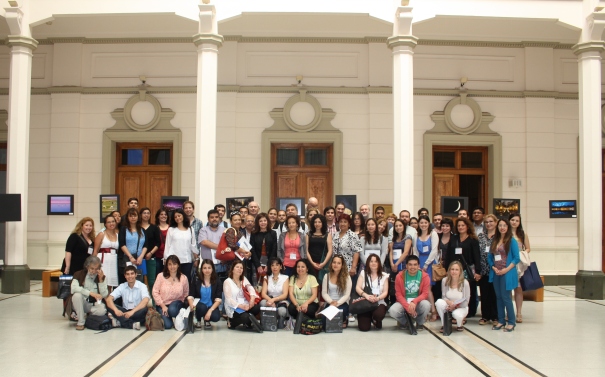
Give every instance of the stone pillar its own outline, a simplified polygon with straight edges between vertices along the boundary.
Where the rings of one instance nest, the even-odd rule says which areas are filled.
[[[216,149],[216,124],[217,102],[217,77],[218,49],[222,46],[223,38],[217,31],[216,11],[214,5],[199,4],[200,14],[199,33],[193,37],[193,42],[197,46],[198,56],[197,85],[196,128],[195,186],[195,201],[198,217],[204,219],[205,213],[215,205]]]
[[[579,238],[579,270],[576,276],[576,297],[584,299],[603,300],[603,293],[604,275],[602,271],[602,166],[601,157],[602,149],[601,86],[601,53],[605,48],[605,43],[600,39],[605,26],[605,14],[594,13],[588,17],[587,28],[583,32],[583,40],[573,47],[573,51],[578,57],[579,91],[579,174],[578,212],[579,224],[578,230]]]
[[[2,282],[2,293],[24,293],[29,292],[29,268],[27,264],[27,239],[29,144],[31,81],[31,72],[33,52],[39,42],[27,35],[8,35],[8,44],[11,50],[10,55],[9,99],[8,118],[7,169],[7,193],[21,194],[21,206],[22,220],[18,222],[6,222],[6,262]],[[7,13],[7,21],[12,33],[21,27],[23,13],[17,8],[8,8]],[[22,29],[28,29],[29,25],[23,25]]]
[[[394,155],[394,191],[393,208],[397,213],[405,208],[413,213],[414,207],[414,138],[413,105],[413,54],[418,39],[412,35],[412,7],[402,6],[397,9],[395,20],[393,36],[386,41],[393,54],[393,100],[394,106],[393,113],[394,121],[393,125]]]

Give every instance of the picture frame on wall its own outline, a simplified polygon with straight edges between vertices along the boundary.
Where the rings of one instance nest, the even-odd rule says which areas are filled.
[[[343,203],[345,206],[345,213],[352,215],[356,212],[357,212],[357,206],[356,195],[336,195],[335,198],[335,206],[339,203]]]
[[[577,218],[577,200],[549,200],[549,212],[550,218]]]
[[[239,211],[239,209],[243,207],[247,207],[250,202],[254,201],[254,197],[252,196],[249,196],[245,197],[240,197],[226,198],[226,214],[228,218],[230,214],[235,211]]]
[[[389,215],[387,214],[393,213],[393,205],[391,204],[373,204],[372,211],[372,212],[370,215],[370,217],[374,217],[374,215],[376,212],[376,208],[379,207],[383,207],[385,211],[385,217]],[[398,218],[399,218],[398,214],[396,214]]]
[[[47,215],[65,215],[74,216],[74,195],[47,195]]]
[[[440,202],[441,212],[444,217],[458,217],[458,211],[462,209],[469,211],[468,206],[468,197],[442,196]]]
[[[520,199],[515,199],[493,198],[493,205],[494,213],[498,219],[507,219],[513,213],[520,213]]]
[[[286,210],[286,206],[290,203],[292,203],[296,205],[298,209],[298,213],[299,217],[301,217],[305,215],[305,198],[299,197],[285,197],[281,198],[276,198],[276,208],[279,210]]]
[[[161,208],[163,208],[170,213],[177,209],[182,209],[183,207],[184,202],[189,200],[189,196],[162,196],[161,199]]]
[[[113,212],[120,210],[120,196],[116,194],[108,194],[104,195],[100,195],[100,216],[101,224],[103,223],[105,218]]]

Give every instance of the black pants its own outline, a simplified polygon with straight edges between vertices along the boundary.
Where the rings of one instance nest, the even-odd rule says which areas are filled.
[[[497,305],[496,296],[493,284],[489,282],[489,278],[486,274],[486,276],[482,276],[479,282],[479,286],[481,294],[481,318],[489,320],[498,320]]]
[[[467,318],[471,318],[475,316],[477,308],[477,283],[472,276],[468,281],[469,281],[470,289],[470,300],[468,305],[469,309],[468,313]]]
[[[431,286],[431,290],[433,294],[434,299],[435,303],[437,300],[442,298],[442,281],[438,281],[433,285]]]
[[[251,326],[251,322],[249,314],[256,316],[260,311],[260,303],[251,308],[246,312],[240,313],[234,312],[232,318],[229,319],[229,323],[230,325],[229,329],[234,330],[237,326],[241,325],[245,325],[247,327]]]
[[[360,314],[357,315],[358,323],[358,329],[361,331],[366,332],[371,329],[371,323],[374,322],[376,329],[382,329],[382,322],[385,317],[387,310],[386,305],[381,304],[375,309],[373,311]]]
[[[116,319],[120,322],[121,328],[128,328],[132,329],[133,323],[137,322],[144,325],[146,315],[148,311],[146,307],[135,312],[129,319],[124,316],[117,316],[111,308],[107,307],[107,309],[113,316]],[[130,312],[121,306],[116,305],[117,309],[125,314],[125,313]]]
[[[310,303],[307,308],[307,312],[304,314],[308,316],[308,317],[315,318],[315,315],[319,308],[319,304],[317,303]],[[298,312],[296,305],[292,303],[290,303],[288,307],[288,311],[291,317],[295,319],[297,318]]]

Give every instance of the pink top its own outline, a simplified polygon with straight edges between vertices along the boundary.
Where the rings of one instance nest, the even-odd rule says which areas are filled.
[[[300,236],[297,232],[297,236],[295,240],[291,240],[287,233],[284,242],[285,249],[284,256],[284,266],[289,267],[294,267],[297,260],[301,259],[299,251],[300,243]],[[295,256],[293,259],[291,256],[293,253]]]
[[[154,284],[152,293],[156,305],[161,306],[162,304],[167,306],[174,301],[184,301],[189,293],[189,285],[187,277],[182,273],[179,282],[172,281],[170,278],[166,279],[162,273],[158,274]]]

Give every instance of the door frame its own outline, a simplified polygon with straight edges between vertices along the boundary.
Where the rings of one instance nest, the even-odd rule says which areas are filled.
[[[180,131],[160,131],[156,132],[150,131],[146,132],[128,131],[104,131],[102,147],[102,179],[101,190],[103,194],[109,194],[114,193],[115,189],[116,169],[116,143],[172,143],[172,154],[173,158],[172,175],[172,195],[178,196],[181,195],[181,179],[182,157],[182,139]]]
[[[269,208],[269,203],[271,203],[271,147],[272,143],[289,143],[302,144],[306,143],[315,144],[333,144],[333,165],[332,169],[333,195],[338,195],[342,193],[343,183],[343,143],[342,132],[325,131],[305,132],[279,131],[262,132],[261,153],[261,208]]]
[[[488,184],[486,213],[493,213],[493,198],[501,198],[503,189],[502,184],[503,180],[502,173],[502,137],[499,135],[468,135],[438,134],[424,133],[423,144],[423,202],[429,210],[429,213],[434,213],[432,196],[433,194],[433,145],[461,146],[482,146],[488,148]]]

